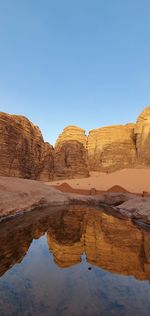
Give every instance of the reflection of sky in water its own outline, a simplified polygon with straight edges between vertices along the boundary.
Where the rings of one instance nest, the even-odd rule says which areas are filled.
[[[107,316],[111,315],[120,316],[125,315],[150,316],[150,285],[148,281],[140,281],[131,276],[128,277],[110,273],[92,265],[92,270],[88,270],[90,265],[87,263],[85,254],[82,255],[82,262],[70,268],[62,269],[57,266],[53,261],[53,257],[48,248],[46,234],[37,240],[34,239],[26,255],[21,263],[15,265],[0,278],[0,315],[12,315],[16,316],[25,315],[82,315],[97,316],[102,315]]]

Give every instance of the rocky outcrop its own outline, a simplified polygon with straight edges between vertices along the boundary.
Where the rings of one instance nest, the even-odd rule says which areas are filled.
[[[63,132],[59,137],[56,143],[55,152],[54,171],[55,177],[56,179],[60,178],[64,178],[85,177],[89,176],[88,166],[87,161],[87,152],[86,148],[87,138],[84,130],[78,127],[72,126],[68,126],[70,127],[65,128]]]
[[[89,175],[87,164],[87,158],[86,143],[87,139],[83,130],[73,126],[65,129],[63,134],[59,138],[55,150],[53,148],[50,144],[44,142],[40,129],[34,125],[25,117],[16,115],[11,115],[4,113],[0,113],[0,175],[5,176],[11,176],[47,181],[54,179],[62,178],[85,177]]]
[[[55,148],[55,154],[54,169],[55,179],[59,179],[59,178],[63,179],[68,178],[73,178],[77,177],[77,178],[90,176],[89,175],[89,173],[87,163],[87,155],[86,150],[83,145],[83,144],[77,141],[67,141],[60,144]]]
[[[28,212],[37,208],[44,207],[48,205],[64,205],[69,204],[69,199],[66,195],[59,191],[39,181],[30,180],[26,179],[22,179],[14,177],[6,178],[8,177],[0,177],[0,220],[6,217],[26,212]]]
[[[47,142],[45,142],[43,147],[42,154],[40,162],[39,176],[39,180],[47,181],[55,179],[54,178],[54,148]]]
[[[13,176],[26,178],[33,179],[39,179],[48,181],[53,178],[54,152],[53,147],[49,144],[44,142],[40,129],[36,126],[31,123],[28,119],[22,116],[11,115],[4,113],[0,113],[0,175],[7,176]]]
[[[137,158],[139,162],[145,165],[150,165],[150,106],[146,108],[145,109],[138,118],[137,121],[135,129],[136,143],[137,154]]]
[[[134,136],[134,124],[128,124],[124,126],[122,125],[112,126],[101,128],[90,131],[88,139],[88,151],[89,169],[93,171],[105,171],[103,172],[109,171],[109,172],[128,167],[134,166],[136,159],[136,152]]]

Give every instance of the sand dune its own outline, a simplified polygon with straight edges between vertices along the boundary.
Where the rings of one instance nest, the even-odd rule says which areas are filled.
[[[106,173],[95,172],[91,172],[89,178],[78,179],[58,180],[53,182],[49,182],[46,184],[53,185],[59,185],[64,182],[68,184],[73,188],[77,189],[88,190],[95,188],[96,190],[105,191],[115,186],[119,186],[130,192],[137,193],[141,193],[144,191],[150,192],[150,170],[149,168],[145,169],[125,169],[121,170],[111,173],[106,174]]]

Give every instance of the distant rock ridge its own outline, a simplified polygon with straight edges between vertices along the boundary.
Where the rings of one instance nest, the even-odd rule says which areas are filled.
[[[91,130],[88,136],[82,128],[72,125],[65,127],[63,131],[58,138],[56,142],[55,148],[43,140],[42,134],[39,128],[29,121],[26,117],[17,115],[11,115],[6,113],[0,112],[0,175],[7,176],[13,176],[46,181],[57,179],[73,178],[88,177],[90,171],[95,171],[112,172],[124,168],[133,168],[139,165],[146,166],[150,166],[150,106],[147,106],[139,116],[135,124],[117,125],[103,127]]]

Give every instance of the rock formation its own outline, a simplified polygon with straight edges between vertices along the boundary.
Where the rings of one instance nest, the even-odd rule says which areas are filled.
[[[8,179],[8,177],[0,177],[0,221],[8,216],[15,215],[21,213],[28,212],[37,208],[44,207],[49,205],[53,206],[58,205],[65,205],[70,203],[69,197],[61,192],[39,181],[18,178],[12,177]],[[123,203],[126,200],[122,200]]]
[[[68,126],[66,127],[65,127],[62,133],[63,134],[60,134],[56,142],[56,147],[60,144],[61,144],[68,141],[77,141],[83,144],[83,145],[86,149],[87,141],[87,137],[84,130],[82,128],[75,126]]]
[[[55,149],[55,153],[54,168],[55,178],[62,178],[87,177],[89,174],[87,162],[87,152],[86,148],[87,138],[84,130],[78,127],[72,126],[68,126],[59,137],[56,143]]]
[[[136,144],[137,154],[137,158],[139,162],[145,165],[150,165],[150,106],[146,108],[145,109],[140,115],[137,120],[136,126],[135,128]]]
[[[45,143],[38,127],[33,125],[28,119],[22,116],[12,115],[4,113],[0,113],[0,175],[9,176],[13,176],[48,181],[54,179],[77,178],[84,177],[88,177],[90,171],[98,171],[111,172],[120,169],[130,167],[136,167],[137,165],[150,166],[150,105],[142,113],[135,124],[110,126],[91,130],[87,137],[85,131],[79,127],[73,126],[69,126],[64,129],[63,133],[59,136],[54,149],[49,143]]]
[[[111,126],[100,128],[95,129],[90,131],[88,136],[85,135],[85,131],[78,127],[73,126],[69,126],[65,128],[63,132],[59,137],[56,143],[56,165],[59,165],[59,171],[60,177],[68,177],[68,173],[72,177],[77,177],[79,176],[74,169],[73,175],[69,169],[70,168],[66,169],[63,162],[65,155],[64,153],[70,145],[68,142],[78,141],[81,145],[82,144],[85,150],[86,162],[86,167],[88,164],[88,171],[95,171],[112,172],[124,168],[133,168],[139,165],[145,165],[150,166],[150,119],[150,105],[142,113],[137,120],[136,124],[131,124]],[[74,153],[76,158],[77,154],[75,153],[76,149],[70,151]],[[85,171],[80,175],[82,176],[87,175]],[[63,170],[64,168],[64,173],[61,175],[60,169]],[[71,162],[72,167],[75,159]],[[80,149],[77,149],[78,154]],[[63,145],[66,149],[64,151]],[[57,173],[57,166],[56,168],[56,175]],[[82,164],[85,165],[85,162]],[[62,164],[63,168],[61,169]],[[81,165],[81,169],[83,168]]]
[[[88,151],[89,169],[93,171],[113,171],[124,168],[130,166],[130,167],[134,166],[136,159],[136,151],[134,137],[134,124],[128,124],[124,126],[122,125],[112,126],[101,128],[90,131],[88,139]]]
[[[7,176],[13,176],[27,178],[32,179],[45,180],[49,180],[53,178],[53,166],[54,162],[53,153],[53,149],[51,145],[44,142],[40,129],[36,126],[31,123],[28,119],[22,116],[11,115],[4,113],[0,113],[0,175]]]

